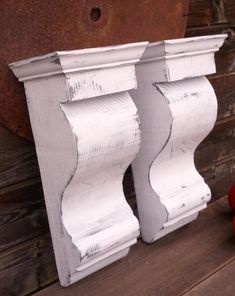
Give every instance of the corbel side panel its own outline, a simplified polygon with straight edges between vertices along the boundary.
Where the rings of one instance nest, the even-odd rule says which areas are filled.
[[[140,118],[142,134],[141,148],[133,163],[133,172],[142,237],[148,243],[152,242],[172,231],[195,219],[201,209],[205,208],[211,197],[210,190],[196,169],[194,163],[194,153],[196,148],[212,129],[216,120],[217,110],[217,100],[213,89],[209,82],[203,75],[215,72],[214,54],[222,44],[226,35],[202,36],[201,37],[172,40],[154,43],[150,43],[146,49],[140,63],[136,67],[137,73],[138,89],[130,92],[136,104]]]
[[[128,45],[64,52],[58,52],[44,56],[18,62],[10,65],[14,73],[24,85],[39,163],[48,215],[58,271],[61,284],[67,286],[78,280],[126,255],[139,234],[139,223],[125,199],[122,186],[122,180],[126,169],[132,161],[139,149],[140,141],[140,132],[138,116],[136,107],[127,91],[136,87],[135,64],[143,53],[146,43],[137,43]]]

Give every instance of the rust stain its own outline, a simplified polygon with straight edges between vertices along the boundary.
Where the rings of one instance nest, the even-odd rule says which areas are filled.
[[[0,123],[24,138],[32,140],[31,132],[23,85],[19,83],[8,68],[8,64],[19,60],[60,50],[68,50],[127,43],[141,41],[158,41],[164,39],[184,37],[188,11],[188,0],[145,0],[141,1],[109,0],[62,0],[52,1],[0,0],[0,7],[0,45],[0,87],[1,91],[0,98]]]

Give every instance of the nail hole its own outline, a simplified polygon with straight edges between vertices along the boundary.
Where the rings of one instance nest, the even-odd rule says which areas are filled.
[[[99,20],[101,16],[101,9],[99,7],[95,7],[91,9],[90,14],[90,19],[95,22]]]

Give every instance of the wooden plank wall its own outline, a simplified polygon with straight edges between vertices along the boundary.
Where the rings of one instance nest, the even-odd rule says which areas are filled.
[[[43,196],[35,150],[33,144],[18,137],[0,125],[0,231],[1,235],[0,244],[0,295],[26,295],[54,281],[57,277]],[[214,200],[224,196],[230,186],[235,180],[235,143],[234,139],[235,129],[235,0],[191,0],[188,21],[187,36],[193,36],[227,32],[229,37],[222,49],[216,56],[217,74],[210,77],[210,81],[215,89],[218,98],[219,106],[218,118],[215,128],[197,150],[195,159],[197,167],[212,189]],[[131,205],[135,210],[135,199],[131,171],[129,167],[124,180],[124,190]]]
[[[228,189],[235,181],[235,91],[235,0],[191,0],[188,18],[188,23],[186,37],[223,33],[228,33],[228,37],[219,53],[216,54],[217,73],[208,77],[215,90],[218,100],[218,118],[215,127],[208,137],[203,141],[196,151],[195,160],[197,167],[211,188],[213,195],[213,200],[220,197],[226,193]]]

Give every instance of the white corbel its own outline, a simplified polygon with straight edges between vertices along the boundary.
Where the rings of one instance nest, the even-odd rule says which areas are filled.
[[[139,61],[147,42],[142,42],[118,46],[71,51],[57,52],[13,63],[10,67],[14,73],[24,84],[27,101],[40,169],[49,221],[58,271],[61,284],[67,286],[101,268],[127,255],[130,246],[134,244],[139,233],[139,223],[125,199],[123,192],[122,183],[124,172],[134,158],[139,149],[140,141],[140,131],[137,110],[127,90],[136,88],[135,63]]]
[[[136,67],[138,89],[130,92],[137,107],[140,119],[142,133],[141,148],[133,163],[133,170],[139,217],[142,237],[146,242],[150,243],[193,220],[197,217],[199,211],[205,208],[211,197],[210,190],[196,169],[194,163],[194,153],[196,148],[212,129],[216,120],[217,110],[217,100],[213,89],[208,80],[203,75],[214,73],[215,69],[214,53],[219,50],[227,35],[213,35],[208,36],[164,41],[150,44],[146,49],[140,62]]]

